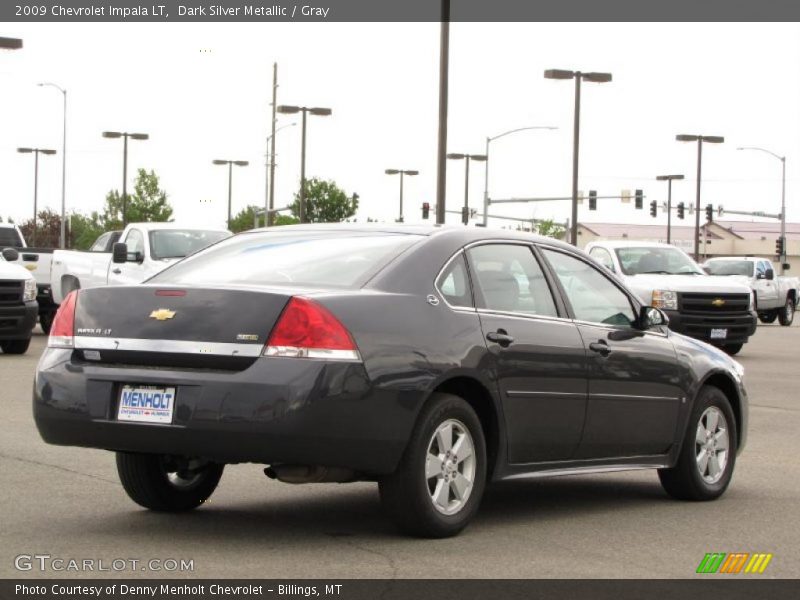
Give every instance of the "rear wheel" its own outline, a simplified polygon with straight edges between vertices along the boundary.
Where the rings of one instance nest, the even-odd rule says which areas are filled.
[[[24,354],[28,350],[30,343],[30,338],[25,340],[10,340],[0,341],[0,349],[6,354]]]
[[[783,308],[779,311],[778,316],[779,321],[781,326],[789,326],[792,324],[795,310],[795,306],[794,302],[791,297],[787,297],[786,302]]]
[[[413,535],[442,538],[456,535],[465,527],[477,511],[485,487],[486,471],[486,455],[484,435],[479,419],[469,404],[459,397],[448,394],[435,394],[424,408],[401,461],[396,471],[379,482],[381,500],[385,509],[402,530]]]
[[[715,387],[706,386],[701,389],[691,414],[677,464],[673,468],[659,470],[658,474],[663,487],[667,493],[677,499],[701,501],[715,499],[722,495],[729,485],[734,469],[738,444],[738,435],[735,419],[728,399],[722,391]]]
[[[225,465],[194,459],[189,459],[159,455],[126,453],[118,452],[116,456],[117,468],[121,483],[129,497],[139,505],[151,510],[176,512],[194,509],[206,501],[216,489]]]
[[[722,347],[724,351],[728,354],[732,356],[738,354],[741,350],[743,346],[743,343],[736,344],[727,344]]]
[[[773,311],[768,313],[759,313],[758,317],[761,322],[766,324],[770,324],[774,322],[778,317],[777,312]]]

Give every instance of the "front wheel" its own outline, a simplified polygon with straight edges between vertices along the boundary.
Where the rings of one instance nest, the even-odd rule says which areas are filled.
[[[778,316],[779,321],[781,326],[789,326],[792,324],[795,310],[795,305],[793,299],[787,296],[786,302],[783,308],[779,311]]]
[[[448,394],[435,394],[423,409],[397,470],[379,482],[381,500],[385,509],[402,530],[413,535],[440,538],[456,535],[467,525],[477,510],[485,488],[486,470],[486,454],[484,434],[479,419],[470,405],[460,397]]]
[[[759,313],[758,316],[759,319],[762,323],[769,324],[773,323],[777,318],[778,314],[774,311],[767,313]]]
[[[139,505],[154,511],[176,512],[194,509],[206,501],[217,487],[225,465],[198,460],[159,455],[127,453],[117,452],[116,459],[118,474],[123,487],[130,498]]]
[[[722,495],[729,485],[734,469],[738,444],[738,435],[735,419],[727,396],[719,388],[706,386],[701,389],[692,411],[676,465],[668,469],[659,469],[658,473],[662,486],[668,494],[677,499],[698,501],[713,500]]]
[[[25,340],[10,340],[0,341],[0,349],[6,354],[26,354],[30,344],[30,339]]]
[[[722,348],[728,355],[733,356],[739,353],[743,347],[743,343],[739,343],[735,344],[725,344]]]

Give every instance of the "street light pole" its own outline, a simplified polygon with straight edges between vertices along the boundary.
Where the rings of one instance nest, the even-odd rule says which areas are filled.
[[[214,159],[211,164],[218,165],[226,165],[229,167],[228,180],[228,194],[227,217],[227,227],[230,231],[232,216],[232,165],[241,166],[246,166],[250,163],[248,161],[240,160]]]
[[[436,207],[436,224],[445,224],[446,180],[446,157],[448,118],[449,81],[449,32],[451,0],[441,0],[439,83],[438,112],[437,168]]]
[[[269,171],[269,175],[267,179],[267,200],[265,206],[266,210],[265,217],[265,227],[271,226],[274,219],[274,178],[275,158],[274,150],[275,142],[275,134],[285,128],[294,126],[297,124],[293,122],[275,129],[273,133],[267,137],[267,152]]]
[[[781,276],[785,271],[784,266],[787,257],[786,246],[786,206],[785,202],[786,198],[786,155],[782,156],[769,150],[759,147],[746,146],[748,147],[738,147],[737,150],[757,150],[769,154],[781,161],[782,165],[781,207],[781,222],[780,235],[783,242],[783,253],[780,257],[781,267]]]
[[[56,154],[56,150],[39,148],[19,147],[16,152],[27,154],[33,153],[35,157],[34,164],[34,187],[33,210],[33,215],[31,239],[31,243],[34,247],[36,244],[37,225],[38,207],[38,176],[39,154],[52,155]]]
[[[685,175],[662,175],[655,178],[659,181],[668,181],[668,187],[667,214],[668,219],[667,228],[667,244],[671,244],[671,210],[672,204],[671,200],[672,192],[672,180],[683,180]]]
[[[391,175],[400,175],[399,211],[399,222],[404,223],[403,206],[404,177],[404,175],[414,176],[418,175],[419,171],[415,170],[386,169],[384,174]]]
[[[693,142],[697,141],[697,169],[695,219],[694,252],[694,260],[700,261],[700,253],[699,249],[700,243],[700,222],[701,200],[702,151],[703,143],[724,143],[724,137],[717,136],[693,135],[681,134],[676,136],[676,141]]]
[[[66,151],[67,127],[67,90],[56,84],[49,82],[37,84],[41,87],[47,86],[55,88],[63,94],[63,122],[62,145],[62,190],[61,207],[60,230],[60,248],[65,249],[66,229],[66,218],[65,209],[66,205],[65,196]]]
[[[465,160],[465,181],[464,204],[462,212],[462,223],[466,225],[468,224],[469,214],[469,168],[471,160],[480,161],[487,161],[487,155],[454,153],[447,153],[446,158],[454,160]]]
[[[577,247],[578,241],[578,189],[580,125],[581,83],[584,80],[591,82],[603,83],[611,81],[613,76],[609,73],[585,72],[555,69],[545,70],[544,77],[548,79],[575,79],[574,117],[573,136],[573,162],[572,185],[571,236],[571,243]]]
[[[122,197],[122,214],[123,228],[127,223],[127,166],[128,144],[128,138],[135,140],[149,140],[149,134],[143,133],[134,133],[111,131],[103,131],[102,137],[112,139],[123,138],[123,174]]]
[[[332,112],[331,108],[312,107],[285,105],[277,106],[277,112],[284,114],[291,114],[302,113],[301,170],[301,177],[299,199],[299,218],[301,223],[306,223],[306,179],[305,174],[306,152],[306,127],[307,113],[318,116],[330,116]]]
[[[487,227],[488,223],[489,192],[488,188],[489,176],[489,150],[490,142],[509,135],[519,132],[538,129],[556,130],[559,127],[547,126],[528,126],[510,130],[494,136],[486,136],[485,156],[487,157],[485,163],[485,175],[484,198],[483,225]]]

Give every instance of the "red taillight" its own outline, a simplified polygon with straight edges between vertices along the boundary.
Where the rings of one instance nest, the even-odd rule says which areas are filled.
[[[48,347],[59,348],[72,348],[74,345],[74,329],[75,315],[78,293],[77,291],[71,291],[66,297],[59,307],[57,311],[52,324],[48,341]]]
[[[270,356],[322,358],[346,360],[360,360],[355,343],[347,330],[335,316],[323,306],[311,300],[300,297],[292,297],[284,309],[268,340],[264,354]]]

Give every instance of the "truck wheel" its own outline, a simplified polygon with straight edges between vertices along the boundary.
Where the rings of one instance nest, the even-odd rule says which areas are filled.
[[[27,352],[30,344],[30,338],[25,340],[12,340],[0,341],[0,347],[4,354],[23,354]]]
[[[435,394],[423,409],[397,470],[379,481],[380,496],[384,508],[402,530],[413,535],[440,538],[456,535],[465,527],[477,511],[485,487],[486,471],[486,454],[484,436],[480,421],[471,406],[458,396],[447,394]]]
[[[778,313],[778,318],[781,326],[789,326],[793,323],[794,311],[795,307],[794,302],[791,297],[787,297],[785,305]]]
[[[763,323],[770,324],[776,320],[778,316],[776,310],[768,313],[759,313],[758,316],[759,320]]]
[[[739,353],[743,347],[743,343],[736,344],[728,344],[721,347],[728,355],[733,356]]]
[[[130,498],[139,505],[154,511],[176,512],[194,509],[204,503],[217,487],[225,465],[190,459],[185,459],[160,455],[127,453],[117,452],[116,459],[118,474],[123,487]]]
[[[43,332],[48,336],[54,319],[54,312],[47,312],[39,315],[39,321]]]
[[[689,420],[677,463],[673,468],[659,469],[658,473],[662,486],[669,495],[677,499],[699,501],[712,500],[721,496],[729,485],[735,465],[738,436],[735,419],[727,396],[717,387],[705,386],[700,390]]]

